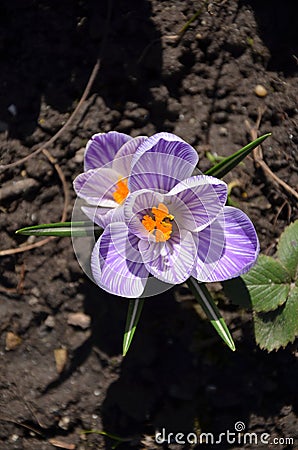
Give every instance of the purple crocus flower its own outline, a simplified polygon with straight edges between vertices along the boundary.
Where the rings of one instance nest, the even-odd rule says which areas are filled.
[[[114,211],[123,203],[129,192],[127,184],[131,166],[131,160],[139,145],[146,140],[146,137],[140,136],[133,138],[123,133],[113,131],[106,133],[100,133],[93,135],[87,144],[84,159],[84,172],[74,179],[74,188],[78,196],[86,201],[90,206],[81,207],[85,214],[93,221],[102,227],[109,222],[109,218]]]
[[[245,214],[238,209],[225,206],[227,195],[227,186],[223,181],[205,175],[191,176],[196,166],[198,159],[196,151],[179,137],[168,133],[159,133],[144,140],[138,145],[131,158],[127,185],[129,194],[114,216],[109,215],[109,221],[96,215],[96,222],[105,228],[92,251],[91,268],[95,281],[100,287],[113,294],[131,298],[139,297],[143,294],[149,275],[166,283],[175,284],[182,283],[192,276],[202,282],[220,281],[235,277],[247,271],[255,263],[259,250],[258,238],[251,222]],[[103,194],[100,180],[96,178],[93,187],[94,193],[99,190],[103,199],[109,196],[109,187]]]

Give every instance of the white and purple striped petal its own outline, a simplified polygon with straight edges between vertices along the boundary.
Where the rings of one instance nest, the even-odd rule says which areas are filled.
[[[206,282],[220,281],[236,277],[246,272],[255,264],[259,251],[259,242],[253,225],[249,218],[239,209],[231,207],[224,207],[223,211],[211,225],[197,234],[197,244],[198,248],[197,259],[192,275],[199,281]]]
[[[122,146],[116,154],[112,163],[112,168],[116,171],[120,173],[125,177],[129,177],[131,170],[131,166],[133,157],[137,150],[140,145],[148,138],[145,136],[138,136],[132,139],[131,139],[124,144]]]
[[[116,154],[123,145],[128,141],[132,139],[129,135],[113,131],[106,133],[98,133],[92,136],[92,138],[88,141],[84,157],[84,170],[95,169],[106,165],[112,162]]]
[[[157,133],[144,141],[138,148],[132,160],[132,165],[131,174],[128,185],[131,192],[141,189],[152,189],[164,193],[169,191],[180,181],[190,177],[198,161],[198,154],[192,147],[180,138],[173,134],[167,133]]]
[[[120,205],[114,200],[113,195],[117,188],[117,183],[121,180],[122,176],[114,170],[110,168],[101,168],[97,169],[92,169],[77,176],[73,183],[77,196],[87,201],[91,205],[95,205],[105,207],[114,208]]]
[[[138,238],[130,233],[124,223],[116,222],[108,225],[94,247],[91,258],[91,267],[93,276],[96,283],[103,289],[112,294],[129,298],[136,298],[141,296],[143,292],[149,275],[147,270],[142,262],[140,253],[137,248]]]
[[[124,209],[123,205],[119,205],[117,208],[107,208],[88,206],[82,206],[81,208],[84,213],[89,219],[100,227],[104,228],[112,222],[124,222]]]
[[[227,197],[227,185],[222,181],[213,177],[203,175],[199,175],[184,180],[177,184],[169,193],[164,196],[164,202],[175,217],[176,223],[181,227],[194,232],[199,231],[205,228],[214,221],[225,205]]]
[[[139,249],[146,268],[151,275],[164,282],[172,284],[180,284],[187,280],[191,274],[195,263],[197,250],[193,238],[192,233],[188,231],[183,230],[175,232],[167,242],[153,242],[149,239],[145,240],[140,240],[139,245]]]

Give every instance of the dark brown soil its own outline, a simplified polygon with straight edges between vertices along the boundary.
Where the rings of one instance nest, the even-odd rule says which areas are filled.
[[[205,155],[228,155],[250,141],[245,122],[255,123],[260,107],[263,111],[259,133],[273,132],[263,145],[264,161],[278,177],[294,189],[298,186],[297,79],[298,36],[296,1],[254,1],[246,0],[209,2],[209,12],[202,1],[186,0],[67,1],[2,0],[0,7],[0,126],[1,164],[11,163],[27,155],[57,132],[71,114],[82,94],[98,55],[101,59],[101,67],[89,97],[73,123],[49,149],[64,173],[71,195],[67,211],[69,220],[75,198],[71,183],[82,170],[83,148],[93,133],[115,129],[134,135],[166,131],[177,133],[199,151],[202,172],[212,164]],[[275,445],[235,442],[198,446],[207,449],[295,449],[295,444],[286,443],[286,438],[298,438],[297,348],[293,345],[271,354],[259,350],[254,342],[251,314],[234,306],[220,294],[220,308],[233,334],[238,350],[234,353],[224,346],[206,319],[198,313],[191,295],[184,287],[147,300],[133,344],[125,360],[121,355],[127,300],[110,296],[92,284],[78,266],[69,238],[61,238],[34,250],[1,257],[0,326],[0,450],[47,450],[52,448],[51,439],[56,439],[61,448],[92,449],[109,449],[114,441],[97,433],[81,434],[82,431],[101,430],[126,439],[119,448],[178,449],[191,447],[177,444],[159,445],[153,440],[155,431],[165,428],[167,433],[234,432],[235,422],[242,421],[249,432],[270,434],[270,443],[275,438],[282,439]],[[18,166],[0,172],[1,250],[17,248],[28,239],[14,234],[17,228],[61,220],[64,199],[61,182],[53,165],[42,153]],[[257,229],[263,253],[273,254],[279,236],[288,223],[297,218],[297,200],[255,165],[252,158],[248,159],[226,177],[226,182],[237,182],[231,197],[252,219]],[[84,328],[68,324],[69,314],[82,312],[91,317],[91,325]],[[55,349],[67,349],[67,361],[63,371],[57,372],[54,354]],[[178,42],[174,38],[182,27],[201,7],[201,13]],[[13,349],[7,350],[7,337],[16,335],[20,338]],[[253,89],[259,84],[266,88],[267,96],[258,98]]]

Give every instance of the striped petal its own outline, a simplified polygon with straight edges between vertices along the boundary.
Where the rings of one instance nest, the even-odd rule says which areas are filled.
[[[236,277],[246,272],[255,264],[259,251],[259,242],[253,225],[249,218],[239,209],[231,207],[224,207],[223,211],[210,226],[198,233],[196,238],[198,247],[198,251],[196,263],[192,274],[198,281],[207,282],[221,281]]]
[[[121,174],[126,177],[130,176],[131,169],[132,159],[138,148],[147,138],[146,136],[138,136],[128,141],[124,144],[122,146],[116,154],[113,161],[112,166],[113,169]]]
[[[84,159],[84,170],[87,171],[87,170],[102,167],[112,162],[116,154],[123,145],[132,138],[128,135],[114,131],[106,133],[100,133],[93,135],[87,144]]]
[[[183,230],[181,232],[174,233],[168,241],[164,242],[153,242],[149,240],[139,240],[139,249],[146,268],[148,272],[161,281],[172,284],[180,284],[187,280],[191,275],[196,257],[197,249],[191,232]]]
[[[82,198],[90,204],[105,207],[113,208],[119,205],[113,198],[113,194],[117,189],[117,183],[121,180],[122,176],[114,170],[109,168],[101,168],[97,169],[92,169],[77,176],[73,184],[77,195]]]
[[[136,298],[141,296],[144,290],[148,276],[148,272],[141,260],[141,256],[137,248],[138,238],[130,233],[124,223],[117,222],[108,225],[94,247],[91,258],[91,269],[95,282],[103,289],[112,294],[129,298]]]
[[[179,226],[192,231],[199,231],[211,224],[222,210],[227,200],[227,184],[220,180],[209,176],[199,175],[184,180],[177,184],[169,193],[164,196],[164,200],[172,214],[175,216],[175,220]]]
[[[120,205],[116,208],[106,208],[87,206],[82,206],[81,208],[84,213],[89,219],[100,227],[104,228],[112,222],[124,222],[124,210],[123,205]]]
[[[152,189],[164,193],[170,190],[180,181],[186,178],[190,177],[198,161],[198,156],[196,151],[188,144],[180,138],[171,133],[157,133],[144,141],[139,147],[132,160],[132,167],[131,176],[129,182],[129,188],[131,192],[141,189]]]

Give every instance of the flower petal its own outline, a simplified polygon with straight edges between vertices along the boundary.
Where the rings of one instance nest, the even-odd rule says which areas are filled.
[[[93,135],[87,144],[84,159],[84,170],[87,171],[87,170],[102,167],[111,162],[114,158],[119,149],[128,141],[132,138],[128,135],[114,131],[106,133],[100,133]]]
[[[198,233],[198,251],[197,260],[192,274],[198,281],[207,282],[220,281],[236,277],[246,272],[255,264],[259,251],[259,242],[253,225],[249,218],[239,209],[231,207],[224,207],[223,211],[210,226]]]
[[[113,195],[117,188],[117,183],[122,178],[121,175],[114,170],[109,168],[101,168],[97,169],[92,169],[77,176],[73,184],[77,195],[87,201],[89,204],[112,208],[120,205],[114,200]]]
[[[124,212],[125,222],[129,228],[131,232],[137,236],[141,239],[147,239],[149,234],[142,223],[143,216],[150,214],[152,207],[157,207],[159,203],[162,203],[164,196],[160,193],[144,189],[133,193],[128,196],[124,204]]]
[[[172,214],[175,216],[175,220],[179,226],[192,231],[200,231],[210,224],[218,215],[222,211],[227,199],[227,185],[222,181],[213,177],[203,175],[199,175],[184,180],[179,183],[165,196],[164,200]]]
[[[150,242],[150,240],[139,240],[139,249],[146,268],[153,276],[162,281],[172,284],[178,284],[182,283],[190,277],[195,262],[197,249],[191,232],[183,230],[178,233],[173,234],[169,240],[165,242]]]
[[[124,223],[117,222],[108,225],[94,247],[91,258],[91,267],[93,276],[96,283],[103,289],[112,294],[129,298],[136,298],[142,295],[148,278],[148,272],[141,261],[141,257],[137,248],[138,238],[130,233]]]
[[[104,228],[112,222],[124,222],[124,210],[123,205],[119,205],[118,207],[114,208],[106,208],[87,206],[82,206],[81,209],[91,221],[98,225],[99,227]]]
[[[140,146],[136,152],[132,160],[132,167],[131,176],[129,180],[129,188],[131,192],[141,189],[153,189],[164,193],[169,191],[180,181],[186,178],[190,177],[198,161],[198,154],[192,147],[176,135],[168,133],[158,133],[145,140]]]
[[[132,139],[131,139],[124,144],[122,146],[116,154],[112,163],[112,168],[126,177],[130,176],[132,159],[138,148],[147,138],[146,136],[138,136]]]

